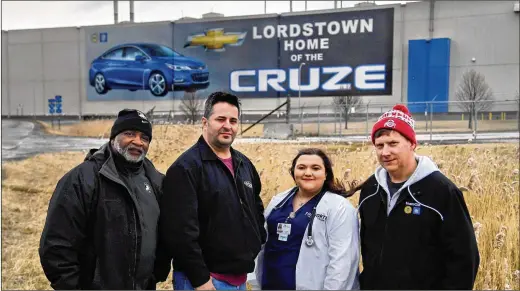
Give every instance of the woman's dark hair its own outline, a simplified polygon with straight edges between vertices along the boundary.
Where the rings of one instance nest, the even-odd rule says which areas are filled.
[[[315,155],[319,156],[322,160],[325,168],[326,176],[323,186],[324,190],[332,192],[340,195],[344,197],[348,197],[352,195],[348,195],[346,190],[342,183],[338,180],[334,178],[332,166],[330,159],[325,152],[320,149],[316,148],[304,148],[306,149],[301,149],[293,160],[291,168],[290,173],[294,181],[294,170],[296,166],[296,163],[299,157],[303,155]]]
[[[358,185],[358,181],[354,181],[351,183],[349,183],[350,188],[347,192],[346,197],[349,197],[353,195],[358,191],[362,189],[365,185],[367,183],[368,179],[362,183]]]

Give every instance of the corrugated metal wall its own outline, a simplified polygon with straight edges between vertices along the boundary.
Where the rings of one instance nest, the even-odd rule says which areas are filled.
[[[407,101],[409,76],[409,50],[408,41],[432,38],[443,38],[450,39],[448,99],[453,100],[455,91],[463,73],[471,67],[483,74],[494,92],[497,100],[512,99],[519,88],[519,13],[513,12],[513,1],[435,1],[434,32],[429,32],[429,2],[410,2],[406,6],[396,5],[386,5],[373,8],[395,6],[394,25],[393,94],[389,96],[365,96],[366,101],[395,103]],[[173,101],[107,101],[89,102],[86,98],[86,89],[88,77],[85,43],[85,28],[53,28],[2,32],[2,116],[19,114],[22,107],[24,115],[43,115],[47,113],[47,100],[57,95],[63,96],[63,110],[66,115],[95,114],[114,114],[123,107],[131,107],[146,110],[156,106],[156,110],[170,110],[179,106]],[[253,98],[243,100],[243,109],[272,109],[284,102],[285,98]],[[308,106],[330,104],[332,98],[314,98],[310,97],[301,99]],[[458,107],[450,104],[449,111],[459,111]],[[119,25],[158,25],[148,23]],[[508,110],[496,106],[493,110]],[[442,70],[441,78],[446,77],[445,71]],[[351,9],[371,9],[369,8],[347,8]],[[291,104],[298,104],[295,98]]]

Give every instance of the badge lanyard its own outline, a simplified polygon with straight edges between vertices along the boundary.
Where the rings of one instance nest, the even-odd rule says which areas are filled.
[[[291,232],[291,225],[288,220],[295,218],[296,213],[292,211],[286,219],[284,223],[278,223],[277,228],[278,240],[283,241],[287,241],[289,236]],[[316,209],[320,201],[324,195],[326,191],[322,190],[319,196],[315,206],[313,208],[310,219],[308,227],[308,232],[307,237],[305,240],[306,245],[310,247],[315,243],[312,237],[312,227],[314,219],[316,213]],[[297,187],[295,187],[292,194],[287,196],[287,199],[285,199],[278,205],[274,208],[276,209],[280,208],[284,204],[285,204],[290,197],[296,193]]]

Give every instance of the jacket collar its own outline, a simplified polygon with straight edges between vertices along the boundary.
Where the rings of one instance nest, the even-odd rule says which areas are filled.
[[[429,157],[425,156],[421,156],[416,154],[415,158],[417,162],[417,167],[413,173],[402,186],[394,195],[406,188],[420,181],[432,173],[439,170],[435,164]],[[388,193],[389,193],[387,182],[387,172],[382,166],[378,166],[374,174],[377,181],[382,188]]]
[[[274,196],[269,203],[264,212],[265,219],[267,219],[273,210],[277,209],[283,206],[289,199],[292,196],[296,193],[297,187],[293,187],[280,193]],[[317,210],[320,210],[320,212],[328,212],[323,209],[323,205],[327,204],[326,201],[329,200],[330,195],[339,195],[329,191],[325,191],[317,195],[323,194],[323,197],[321,198],[317,206]],[[322,200],[325,203],[320,203]]]
[[[110,149],[110,141],[103,145],[98,149],[91,149],[85,158],[85,160],[92,160],[97,159],[103,162],[99,172],[104,175],[118,183],[126,187],[126,186],[120,178],[119,174],[116,167],[113,155]],[[153,190],[160,190],[162,182],[162,176],[155,168],[149,159],[145,157],[143,164],[145,175],[149,178],[152,185],[155,189]]]
[[[210,147],[203,137],[202,134],[198,139],[197,143],[202,160],[216,160],[220,159],[218,157]],[[231,147],[230,146],[231,155],[233,159],[234,164],[237,165],[236,161],[237,162],[242,160],[235,150]]]

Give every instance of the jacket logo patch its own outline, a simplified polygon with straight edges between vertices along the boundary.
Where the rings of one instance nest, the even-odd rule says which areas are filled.
[[[411,206],[407,206],[404,208],[404,212],[407,214],[410,214],[412,211],[412,207]]]
[[[151,193],[151,186],[146,182],[144,183],[145,189],[147,192]]]
[[[315,217],[321,221],[325,221],[324,222],[326,221],[328,217],[326,215],[322,214],[316,214],[316,215]]]
[[[413,212],[411,212],[415,215],[420,215],[421,213],[421,207],[416,206],[414,207],[413,208]]]
[[[251,189],[253,189],[253,186],[251,182],[249,181],[244,181],[244,185],[250,188]]]

